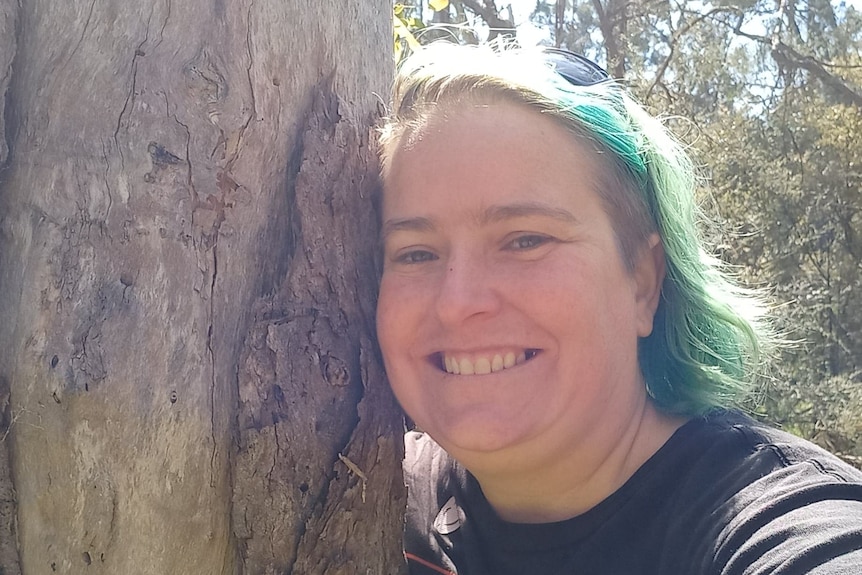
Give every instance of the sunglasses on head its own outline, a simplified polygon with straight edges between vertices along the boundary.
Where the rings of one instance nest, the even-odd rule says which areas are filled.
[[[570,83],[576,86],[589,86],[610,80],[609,74],[597,64],[584,56],[566,50],[555,48],[544,48],[542,51],[547,62],[553,64],[556,72]]]

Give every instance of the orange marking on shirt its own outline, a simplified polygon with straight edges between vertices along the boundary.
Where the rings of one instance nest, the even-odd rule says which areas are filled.
[[[443,575],[456,575],[458,574],[453,572],[429,562],[411,553],[405,552],[404,554],[407,559],[414,561],[423,565]]]

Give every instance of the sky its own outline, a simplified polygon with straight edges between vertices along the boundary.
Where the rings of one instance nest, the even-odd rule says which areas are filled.
[[[534,45],[549,37],[548,31],[536,27],[529,22],[529,17],[536,4],[536,0],[511,0],[515,22],[524,23],[519,27],[518,34],[520,42],[524,45]]]
[[[515,22],[522,23],[518,29],[518,38],[522,45],[534,45],[549,37],[547,30],[543,30],[532,25],[529,21],[529,16],[536,4],[536,0],[497,0],[497,6],[504,6],[511,4],[514,14]],[[838,5],[843,4],[847,6],[852,6],[858,10],[862,10],[862,0],[839,0]]]

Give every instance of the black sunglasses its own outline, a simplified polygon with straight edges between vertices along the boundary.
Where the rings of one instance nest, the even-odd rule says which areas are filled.
[[[576,86],[589,86],[609,81],[610,77],[606,70],[584,56],[566,50],[555,48],[545,48],[541,51],[546,57],[546,61],[554,65],[555,71],[570,83]]]

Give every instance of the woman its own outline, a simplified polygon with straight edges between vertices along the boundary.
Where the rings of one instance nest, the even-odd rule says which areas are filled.
[[[669,133],[594,63],[563,50],[524,51],[440,46],[421,51],[401,69],[394,88],[392,111],[380,138],[383,167],[382,236],[384,262],[378,307],[378,335],[391,385],[403,408],[422,431],[407,435],[405,469],[409,493],[404,549],[413,574],[668,574],[857,573],[862,565],[862,474],[814,446],[721,408],[736,402],[751,380],[769,331],[761,327],[758,302],[728,282],[705,251],[696,230],[695,180],[690,162]]]

